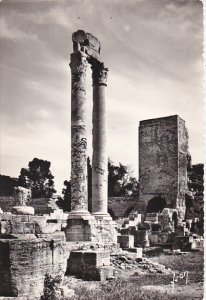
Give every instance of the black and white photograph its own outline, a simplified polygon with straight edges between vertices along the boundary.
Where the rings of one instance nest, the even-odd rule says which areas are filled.
[[[204,98],[206,81],[204,46],[206,35],[206,2],[199,0],[0,0],[0,300],[204,300],[204,202],[205,118]]]

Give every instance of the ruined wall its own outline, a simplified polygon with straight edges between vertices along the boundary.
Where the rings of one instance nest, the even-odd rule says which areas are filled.
[[[186,172],[187,168],[187,156],[188,140],[187,131],[185,127],[185,123],[179,116],[176,115],[167,117],[141,121],[139,128],[139,168],[140,190],[140,204],[145,211],[149,200],[155,197],[165,198],[167,207],[174,208],[184,206],[184,194],[187,188],[187,176]]]
[[[186,193],[188,189],[187,184],[187,163],[188,143],[188,134],[187,130],[185,126],[185,121],[180,118],[178,118],[178,189],[177,204],[177,208],[178,210],[182,210],[182,216],[185,212],[185,193]]]
[[[0,199],[0,208],[5,212],[11,212],[13,207],[14,205],[15,207],[15,201],[13,196],[1,196]]]
[[[48,215],[56,211],[63,211],[61,210],[60,210],[56,203],[57,200],[52,198],[31,198],[27,204],[29,206],[33,207],[35,212],[35,214],[41,215],[48,214]],[[14,205],[15,207],[15,200],[13,196],[1,196],[0,199],[0,208],[5,212],[11,212],[13,207]]]
[[[42,293],[45,274],[47,273],[55,275],[65,272],[67,260],[66,253],[64,249],[64,243],[57,241],[38,239],[28,240],[10,240],[2,239],[0,242],[0,276],[1,280],[0,289],[0,296],[31,296],[33,295],[38,296]]]

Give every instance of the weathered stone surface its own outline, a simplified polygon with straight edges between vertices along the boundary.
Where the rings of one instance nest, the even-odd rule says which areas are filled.
[[[0,199],[0,206],[4,213],[5,212],[11,212],[11,211],[13,207],[14,205],[15,207],[15,201],[13,196],[1,196]]]
[[[108,215],[108,195],[107,191],[108,169],[107,141],[107,135],[106,112],[105,89],[107,79],[107,75],[108,69],[102,64],[93,63],[92,67],[93,89],[93,113],[92,118],[93,128],[92,132],[93,136],[93,145],[92,168],[92,214],[98,217],[102,218],[106,215]]]
[[[36,215],[50,215],[56,212],[62,212],[61,208],[60,210],[56,203],[57,200],[54,198],[31,198],[29,202],[29,206],[32,206],[34,209]]]
[[[99,40],[94,36],[93,35],[82,30],[78,30],[78,31],[72,34],[73,48],[75,53],[77,51],[82,51],[89,55],[90,56],[95,59],[99,59],[100,57],[100,52],[101,46]]]
[[[14,198],[15,206],[26,206],[28,203],[31,197],[31,191],[32,190],[28,189],[18,186],[19,187],[14,187],[14,192],[13,196]]]
[[[15,206],[13,207],[11,212],[14,214],[21,215],[34,215],[34,208],[29,206]]]
[[[46,216],[42,216],[22,215],[15,215],[3,213],[0,217],[0,233],[3,234],[37,234],[35,235],[42,234],[52,234],[58,232],[60,232],[62,228],[62,224],[61,220],[55,220],[55,222],[48,222],[51,220],[48,220]]]
[[[27,206],[29,206],[33,207],[36,215],[49,215],[56,214],[56,217],[58,213],[59,214],[59,218],[63,217],[64,219],[63,212],[61,209],[60,210],[56,203],[56,199],[52,198],[32,198],[27,202]],[[3,197],[0,197],[0,207],[2,208],[3,212],[12,212],[13,208],[16,204],[16,202],[13,196],[7,196]]]
[[[86,250],[88,251],[72,251],[68,260],[67,269],[67,273],[70,274],[75,275],[86,280],[106,280],[107,277],[111,277],[113,274],[113,270],[111,266],[110,268],[110,253],[106,251],[90,251]]]
[[[150,221],[156,223],[158,223],[159,219],[159,214],[157,213],[147,213],[146,217],[146,221]]]
[[[44,277],[46,273],[58,274],[66,271],[66,259],[67,255],[64,249],[64,243],[57,240],[52,240],[34,239],[32,240],[0,240],[0,279],[1,277],[0,292],[0,296],[11,296],[15,297],[20,296],[27,296],[31,295],[40,296],[43,290]]]
[[[149,235],[148,230],[138,230],[135,232],[134,239],[134,246],[136,247],[140,246],[144,248],[149,246],[150,245],[149,240]]]
[[[178,209],[178,217],[182,219],[184,218],[185,206],[185,193],[187,190],[187,164],[188,142],[188,136],[184,121],[178,116],[176,115],[167,117],[141,121],[139,128],[139,165],[140,187],[140,202],[145,212],[149,201],[153,199],[157,202],[159,197],[164,202],[165,200],[165,207],[174,208]]]
[[[143,248],[139,247],[135,247],[126,249],[128,252],[136,253],[136,258],[141,259],[142,259],[143,253]]]
[[[67,225],[66,230],[65,228],[66,241],[91,241],[97,244],[101,245],[105,245],[110,244],[117,243],[117,233],[116,222],[112,221],[113,220],[100,219],[96,219],[92,216],[88,216],[76,217],[76,219],[73,215],[71,218],[68,218]]]
[[[122,235],[117,237],[117,241],[120,245],[120,247],[124,249],[125,248],[130,248],[134,247],[134,236],[132,235]]]
[[[190,251],[191,249],[191,244],[189,236],[177,236],[175,239],[175,243],[173,245],[173,249],[180,249],[182,251]]]
[[[79,51],[71,54],[71,63],[70,63],[72,78],[71,108],[71,206],[72,212],[76,212],[80,211],[87,212],[88,210],[87,180],[87,146],[86,123],[86,72],[87,62],[85,54]]]

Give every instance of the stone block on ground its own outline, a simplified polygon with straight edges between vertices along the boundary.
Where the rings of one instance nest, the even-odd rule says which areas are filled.
[[[34,215],[34,208],[29,206],[14,206],[11,211],[13,214],[20,215]]]
[[[150,243],[149,241],[148,230],[139,230],[135,232],[134,239],[134,246],[137,247],[142,246],[140,247],[146,248],[144,247],[149,247]]]
[[[122,235],[117,237],[117,241],[120,245],[120,247],[124,249],[125,248],[130,248],[134,247],[134,236],[132,235]]]
[[[190,251],[191,249],[192,242],[191,244],[190,241],[190,237],[188,236],[177,236],[175,239],[175,244],[174,242],[173,247],[174,251],[176,249],[180,249],[182,251]]]
[[[143,254],[143,249],[140,247],[135,247],[131,248],[125,249],[126,250],[129,252],[136,253],[136,258],[137,258],[141,259]]]
[[[72,251],[68,260],[67,265],[67,274],[70,274],[86,280],[105,280],[113,275],[113,270],[111,266],[110,265],[110,253],[106,251],[98,250],[100,251],[93,251],[87,250],[83,251],[79,250],[80,251]]]

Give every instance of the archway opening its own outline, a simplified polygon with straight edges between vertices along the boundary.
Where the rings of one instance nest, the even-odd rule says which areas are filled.
[[[147,213],[155,213],[162,212],[162,211],[166,206],[166,200],[163,198],[159,196],[152,198],[148,203],[147,209]]]

